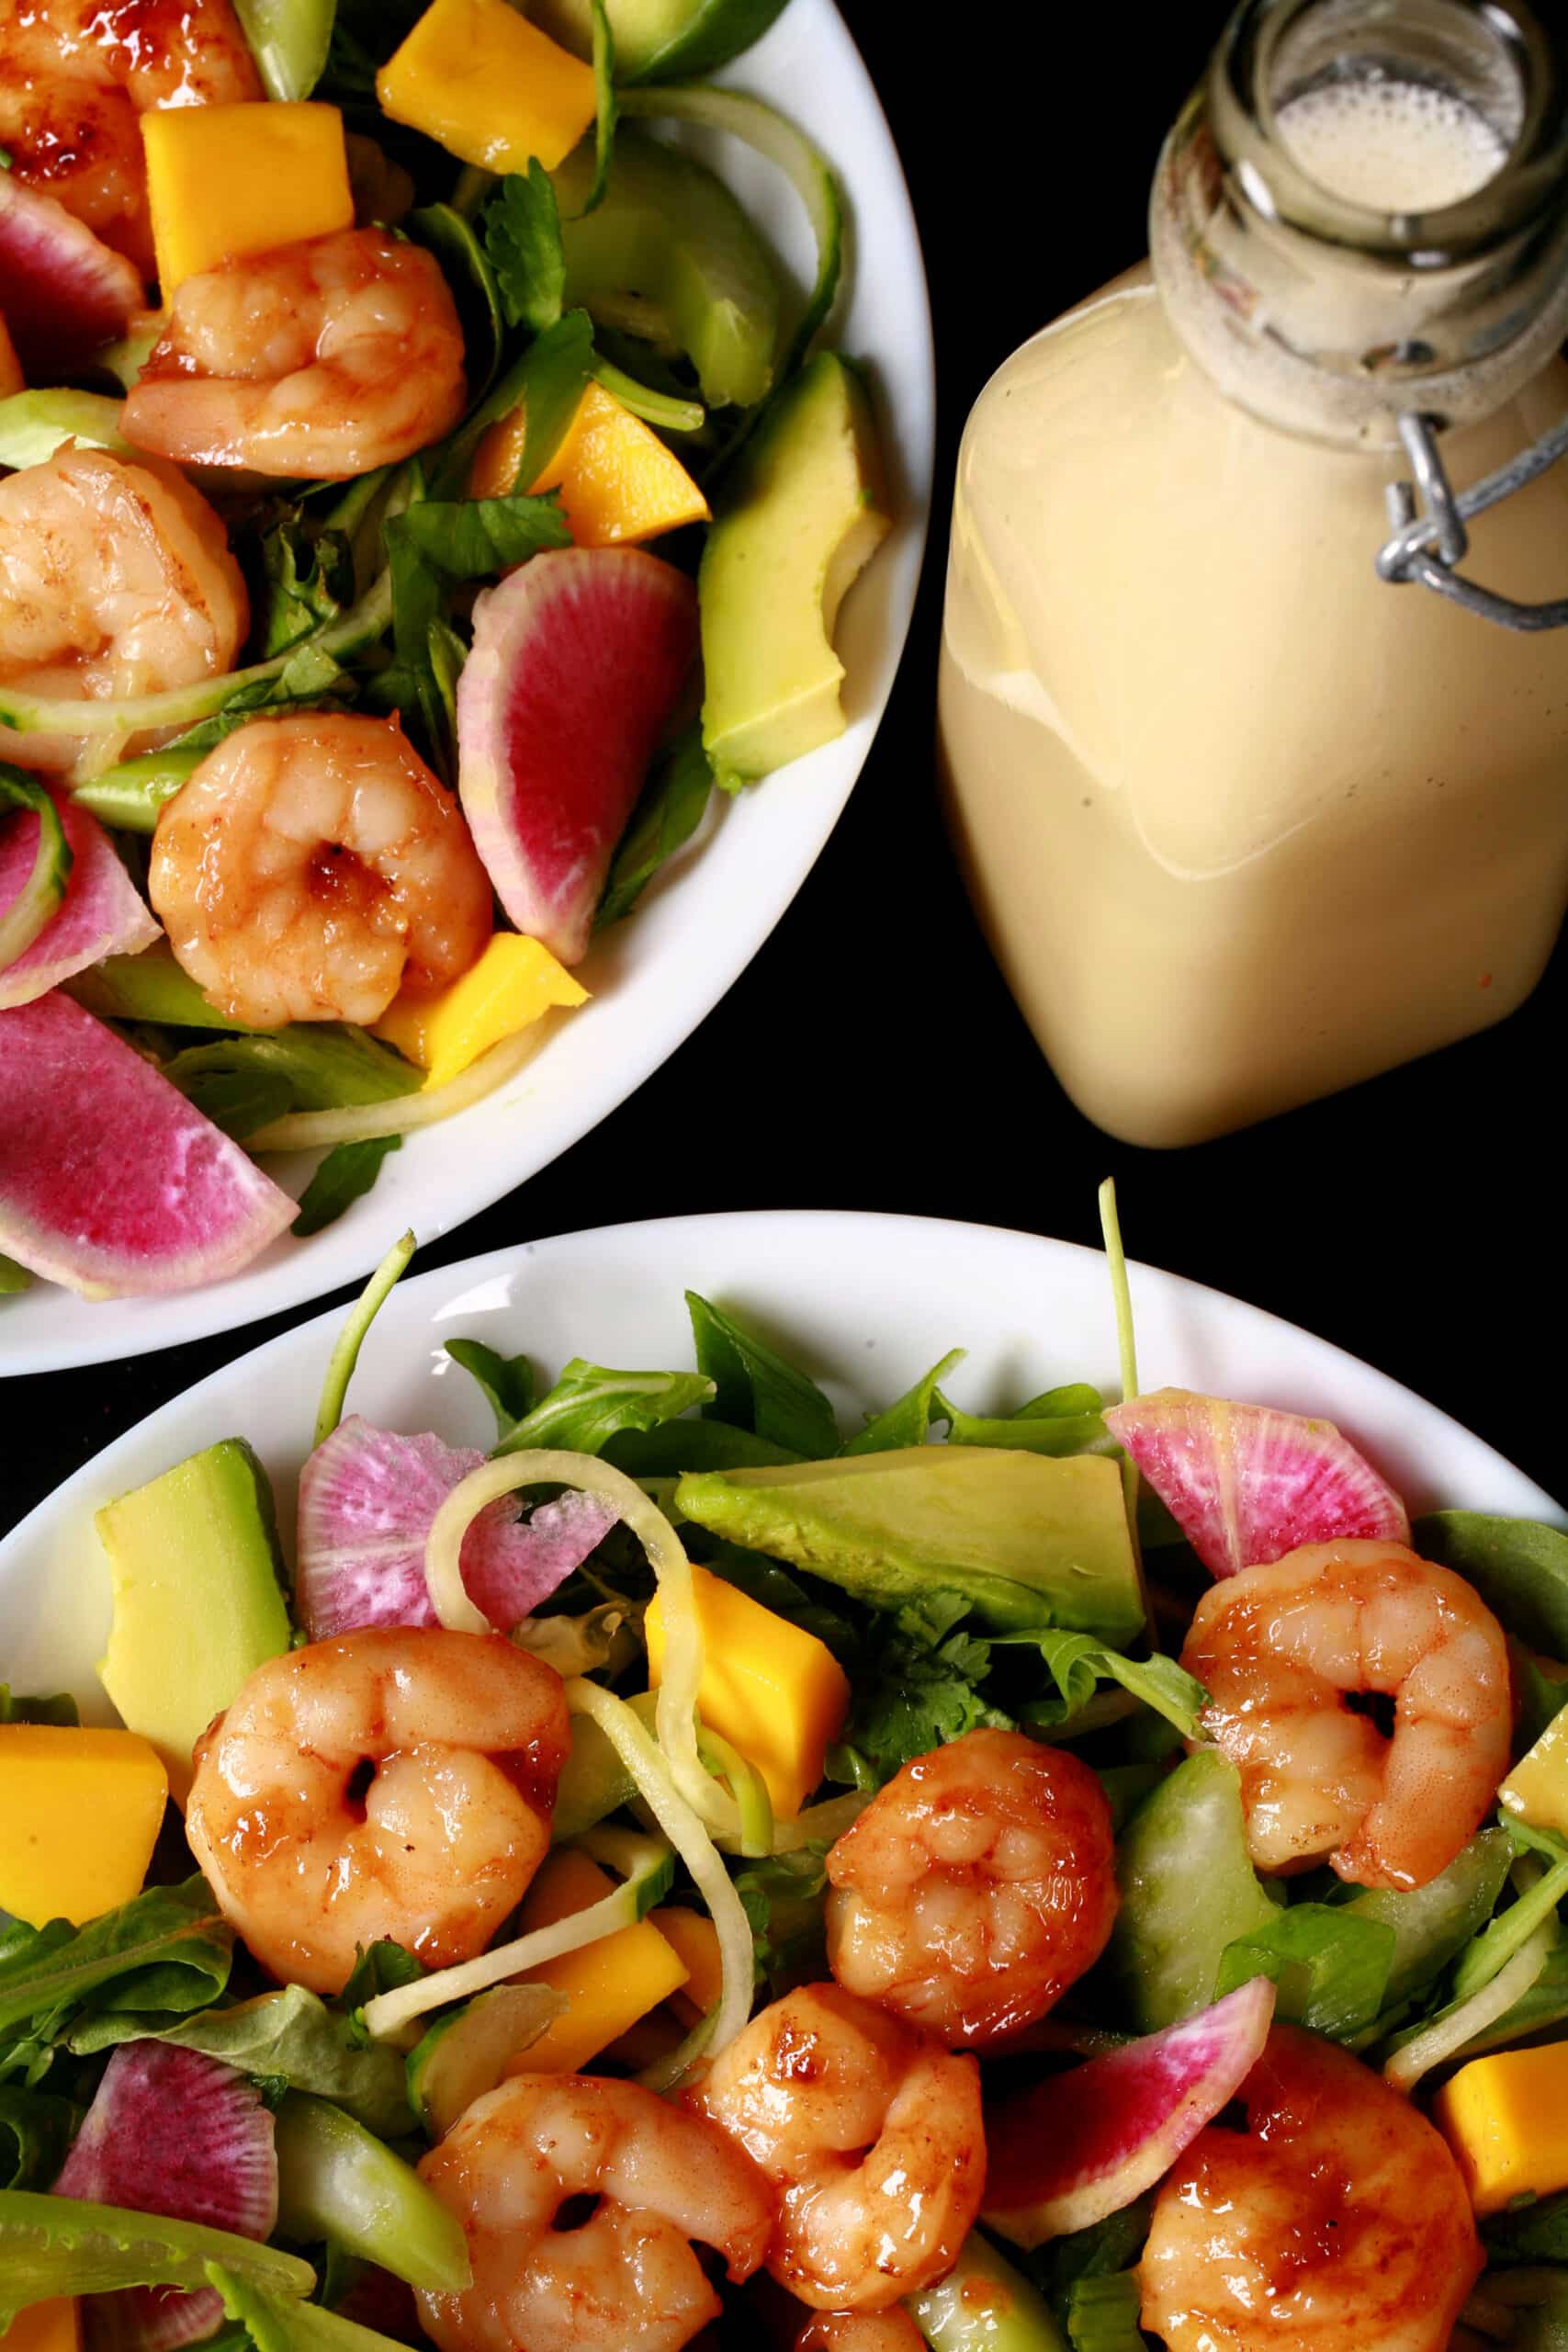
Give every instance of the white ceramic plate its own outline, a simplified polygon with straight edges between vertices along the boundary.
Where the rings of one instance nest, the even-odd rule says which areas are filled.
[[[844,605],[837,643],[846,666],[846,733],[720,810],[649,891],[630,920],[605,934],[580,973],[594,1000],[576,1013],[546,1024],[538,1051],[510,1085],[450,1123],[411,1136],[386,1163],[375,1190],[324,1232],[302,1243],[285,1238],[231,1280],[174,1296],[89,1303],[43,1283],[0,1305],[0,1376],[115,1360],[242,1326],[363,1277],[406,1227],[428,1242],[499,1199],[580,1139],[649,1076],[705,1018],[765,941],[812,866],[856,781],[888,696],[914,605],[931,498],[935,400],[930,312],[919,239],[894,142],[863,65],[832,0],[793,0],[769,33],[720,78],[769,98],[813,135],[834,164],[848,196],[847,299],[829,328],[832,339],[870,364],[892,469],[897,526]],[[700,144],[804,282],[809,282],[811,241],[795,194],[771,167],[729,140]],[[312,1162],[269,1162],[269,1170],[297,1193]]]
[[[486,1447],[494,1428],[476,1385],[444,1354],[448,1338],[479,1337],[506,1354],[526,1351],[550,1378],[571,1355],[621,1368],[681,1368],[693,1361],[682,1293],[688,1285],[744,1315],[824,1383],[847,1430],[901,1393],[950,1346],[970,1351],[950,1385],[958,1401],[977,1411],[1004,1409],[1055,1383],[1081,1378],[1115,1392],[1115,1340],[1103,1260],[1077,1246],[976,1226],[880,1216],[802,1212],[704,1216],[606,1228],[490,1254],[425,1274],[396,1291],[375,1324],[348,1404],[379,1425]],[[79,1472],[0,1544],[0,1677],[20,1690],[72,1689],[92,1720],[108,1712],[93,1671],[108,1627],[108,1577],[92,1526],[95,1510],[197,1449],[231,1433],[248,1436],[273,1476],[286,1543],[294,1523],[296,1476],[308,1450],[317,1393],[341,1317],[319,1317],[231,1364],[150,1418]],[[1330,1418],[1367,1450],[1416,1510],[1445,1504],[1559,1521],[1552,1498],[1453,1420],[1350,1356],[1257,1309],[1164,1272],[1134,1266],[1132,1276],[1141,1373],[1149,1386],[1174,1383]]]

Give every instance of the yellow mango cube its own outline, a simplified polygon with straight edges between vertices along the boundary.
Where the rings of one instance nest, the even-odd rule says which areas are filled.
[[[0,316],[0,397],[7,397],[25,389],[25,379],[3,316]]]
[[[78,1925],[118,1906],[140,1893],[163,1818],[167,1792],[166,1769],[150,1741],[125,1730],[0,1724],[0,1907],[35,1927],[60,1917]]]
[[[600,385],[590,380],[572,422],[549,465],[528,488],[534,494],[558,489],[561,508],[576,545],[586,548],[635,544],[709,516],[710,510],[700,489],[660,437]],[[488,428],[476,451],[469,486],[471,497],[507,496],[515,490],[526,436],[525,410],[521,406]]]
[[[182,280],[231,260],[353,227],[354,212],[341,112],[330,104],[255,102],[152,109],[140,118],[161,293],[165,304]]]
[[[75,2296],[59,2296],[28,2305],[18,2312],[7,2329],[0,2333],[0,2346],[4,2352],[81,2352],[82,2336],[79,2304]]]
[[[587,1000],[588,992],[540,942],[516,933],[497,933],[468,973],[435,996],[399,995],[372,1032],[426,1071],[426,1089],[443,1086],[490,1047],[534,1022],[553,1007],[576,1007]]]
[[[1537,2049],[1506,2051],[1480,2058],[1461,2068],[1437,2094],[1433,2116],[1452,2148],[1478,2217],[1497,2213],[1521,2195],[1545,2196],[1568,2187],[1568,2044],[1559,2043]]]
[[[1568,1833],[1568,1710],[1562,1711],[1553,1718],[1529,1751],[1517,1762],[1498,1790],[1499,1804],[1504,1809],[1535,1826],[1562,1834]]]
[[[463,162],[498,173],[526,173],[531,158],[552,171],[576,145],[596,116],[592,69],[553,41],[503,0],[434,0],[378,76],[377,93],[385,114],[428,135]]]
[[[672,1996],[672,2007],[687,2024],[695,2024],[717,2004],[722,1993],[722,1962],[716,1928],[708,1915],[677,1905],[653,1908],[647,1917],[675,1951],[687,1971],[687,1984]]]
[[[767,1787],[775,1816],[793,1818],[822,1778],[826,1750],[842,1726],[851,1698],[847,1679],[829,1651],[817,1637],[790,1623],[695,1563],[692,1568],[705,1661],[697,1702],[699,1715],[757,1768]],[[656,1595],[645,1616],[650,1681],[656,1689],[661,1678],[665,1642],[661,1599]]]
[[[508,2066],[507,2073],[575,2073],[687,1983],[687,1970],[680,1956],[648,1917],[529,1972],[522,1981],[545,1983],[565,1996],[570,2007]],[[563,1848],[548,1857],[530,1886],[518,1919],[523,1935],[553,1924],[603,1899],[614,1890],[615,1881],[583,1852]]]

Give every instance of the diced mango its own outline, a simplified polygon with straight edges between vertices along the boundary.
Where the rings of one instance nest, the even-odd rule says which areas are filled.
[[[1506,1810],[1537,1827],[1568,1834],[1568,1711],[1560,1712],[1504,1780],[1498,1791],[1499,1804]]]
[[[533,1023],[554,1006],[578,1007],[589,994],[540,942],[516,933],[497,933],[468,971],[436,996],[399,995],[372,1032],[427,1072],[426,1088],[443,1086],[490,1047]]]
[[[1438,2092],[1434,2106],[1435,2119],[1453,2150],[1478,2217],[1499,2212],[1522,2195],[1546,2196],[1568,2185],[1568,2046],[1560,2042],[1537,2049],[1508,2051],[1480,2058],[1461,2068]]]
[[[592,380],[551,462],[528,488],[534,493],[558,489],[562,511],[577,546],[594,547],[637,543],[709,516],[710,510],[700,489],[661,438],[604,388]],[[491,425],[479,441],[469,480],[471,497],[506,496],[515,491],[526,437],[525,410],[521,406]]]
[[[25,389],[25,379],[3,316],[0,316],[0,397],[7,397]]]
[[[687,1982],[687,1970],[680,1956],[648,1917],[532,1971],[525,1980],[547,1984],[567,1996],[569,2007],[508,2068],[508,2073],[571,2073],[579,2070]],[[611,1894],[616,1882],[584,1853],[563,1848],[548,1857],[530,1886],[520,1914],[519,1931],[525,1934],[555,1923]]]
[[[349,228],[355,221],[342,117],[337,107],[317,102],[257,102],[149,109],[141,119],[160,288],[165,304],[181,281],[230,260]]]
[[[592,69],[555,43],[503,0],[434,0],[378,76],[377,93],[385,114],[427,134],[461,161],[499,173],[525,173],[532,157],[552,171],[575,146],[596,115]]]
[[[79,1924],[128,1902],[141,1887],[164,1811],[168,1785],[164,1767],[152,1743],[135,1733],[118,1730],[14,1724],[0,1725],[0,1907],[36,1927],[55,1917]]]
[[[81,2352],[82,2335],[78,2300],[73,2296],[60,2296],[28,2305],[18,2312],[7,2329],[0,2333],[0,2346],[4,2352]]]
[[[672,1996],[672,2007],[686,2023],[694,2024],[716,2005],[722,1994],[722,1962],[716,1928],[708,1915],[678,1905],[656,1907],[647,1917],[671,1944],[687,1970],[687,1984]]]
[[[732,1744],[762,1775],[776,1816],[794,1817],[822,1777],[826,1750],[841,1727],[850,1702],[850,1687],[840,1667],[821,1641],[695,1564],[693,1575],[704,1649],[704,1668],[696,1702],[701,1718]],[[665,1638],[661,1600],[656,1595],[645,1616],[650,1681],[657,1688],[661,1677]]]

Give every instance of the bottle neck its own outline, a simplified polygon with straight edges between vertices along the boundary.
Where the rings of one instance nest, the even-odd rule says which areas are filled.
[[[1415,413],[1457,427],[1493,413],[1539,373],[1568,334],[1568,88],[1560,49],[1519,0],[1245,0],[1162,153],[1151,200],[1151,248],[1157,282],[1178,333],[1222,392],[1269,423],[1307,436],[1369,447],[1399,447],[1399,417]]]

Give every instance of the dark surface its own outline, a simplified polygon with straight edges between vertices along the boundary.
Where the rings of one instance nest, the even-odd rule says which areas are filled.
[[[947,494],[963,417],[987,375],[1023,337],[1141,253],[1145,188],[1162,132],[1198,71],[1223,9],[1053,11],[1050,69],[1012,53],[1003,20],[1023,7],[977,12],[973,44],[917,35],[909,11],[880,0],[841,0],[899,140],[924,236],[935,318],[941,408],[936,520],[917,621],[892,705],[848,812],[793,907],[728,998],[650,1082],[549,1170],[415,1260],[415,1272],[514,1240],[636,1217],[757,1207],[874,1208],[964,1218],[1095,1240],[1097,1182],[1115,1173],[1129,1252],[1249,1299],[1360,1354],[1456,1415],[1555,1493],[1562,1491],[1560,1385],[1547,1368],[1561,1303],[1557,1128],[1565,979],[1563,954],[1529,1005],[1496,1030],[1344,1096],[1196,1151],[1156,1155],[1114,1144],[1074,1112],[1052,1080],[982,945],[953,871],[935,805],[931,743]],[[29,1382],[0,1447],[5,1524],[153,1407],[321,1303],[176,1351]]]

